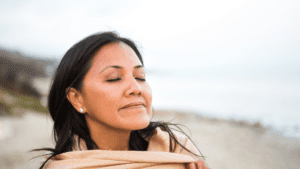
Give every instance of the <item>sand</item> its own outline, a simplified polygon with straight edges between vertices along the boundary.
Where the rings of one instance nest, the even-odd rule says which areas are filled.
[[[296,139],[290,139],[280,136],[279,133],[274,132],[270,129],[264,128],[257,124],[251,125],[228,120],[217,119],[205,117],[189,112],[185,113],[176,111],[157,111],[153,120],[166,120],[176,118],[171,122],[182,124],[191,130],[191,138],[206,158],[206,162],[209,167],[219,169],[257,169],[300,168],[300,140]]]
[[[173,110],[156,110],[153,119],[155,121],[163,120],[181,124],[189,128],[192,134],[191,138],[206,158],[206,162],[209,167],[215,169],[278,169],[286,168],[291,169],[300,168],[300,139],[285,138],[271,129],[265,128],[258,124],[249,124],[245,122],[239,122],[228,120],[211,118],[198,115],[192,112]],[[48,146],[53,147],[52,138],[52,123],[49,116],[43,114],[31,112],[28,112],[20,117],[0,117],[0,168],[10,169],[23,168],[38,168],[42,158],[30,159],[39,153],[27,153],[32,149]],[[188,130],[183,127],[181,128],[189,134]]]

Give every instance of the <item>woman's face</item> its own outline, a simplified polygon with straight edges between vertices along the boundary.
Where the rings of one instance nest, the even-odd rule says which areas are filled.
[[[99,124],[107,127],[125,130],[138,130],[147,127],[150,122],[151,116],[152,94],[150,86],[145,80],[145,70],[134,51],[127,45],[121,42],[122,43],[115,43],[106,45],[97,51],[92,61],[91,67],[85,76],[83,82],[83,86],[80,91],[83,99],[83,106],[86,113],[86,119],[88,124],[98,125]]]

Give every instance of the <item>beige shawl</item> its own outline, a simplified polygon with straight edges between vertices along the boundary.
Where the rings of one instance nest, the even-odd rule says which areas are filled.
[[[147,151],[120,151],[98,150],[86,150],[86,146],[83,140],[80,144],[80,146],[83,151],[78,151],[78,145],[74,145],[74,151],[60,154],[51,159],[47,164],[45,168],[48,169],[85,169],[90,168],[97,169],[95,168],[110,169],[123,169],[148,168],[146,169],[164,168],[181,169],[186,168],[186,163],[193,163],[199,160],[198,157],[191,154],[178,145],[176,147],[174,153],[170,153],[170,138],[168,133],[157,128],[153,136],[149,139],[149,143]],[[196,154],[200,154],[191,142],[191,141],[184,136],[178,133],[175,133],[175,136],[181,144],[185,146],[188,149]],[[171,144],[173,145],[176,143],[172,142]],[[202,168],[205,168],[204,164]]]

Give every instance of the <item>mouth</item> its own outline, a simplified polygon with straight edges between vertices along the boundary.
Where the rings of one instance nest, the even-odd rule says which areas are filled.
[[[124,109],[131,109],[140,108],[144,108],[145,106],[146,105],[142,102],[133,102],[135,103],[131,103],[126,105],[119,110]]]

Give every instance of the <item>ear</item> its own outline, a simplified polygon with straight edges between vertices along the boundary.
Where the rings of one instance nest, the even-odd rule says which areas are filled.
[[[67,98],[69,101],[73,106],[79,113],[84,113],[86,112],[86,108],[84,106],[83,97],[81,92],[73,88],[67,88],[66,91],[67,94]],[[83,108],[83,112],[80,111],[81,108]]]

